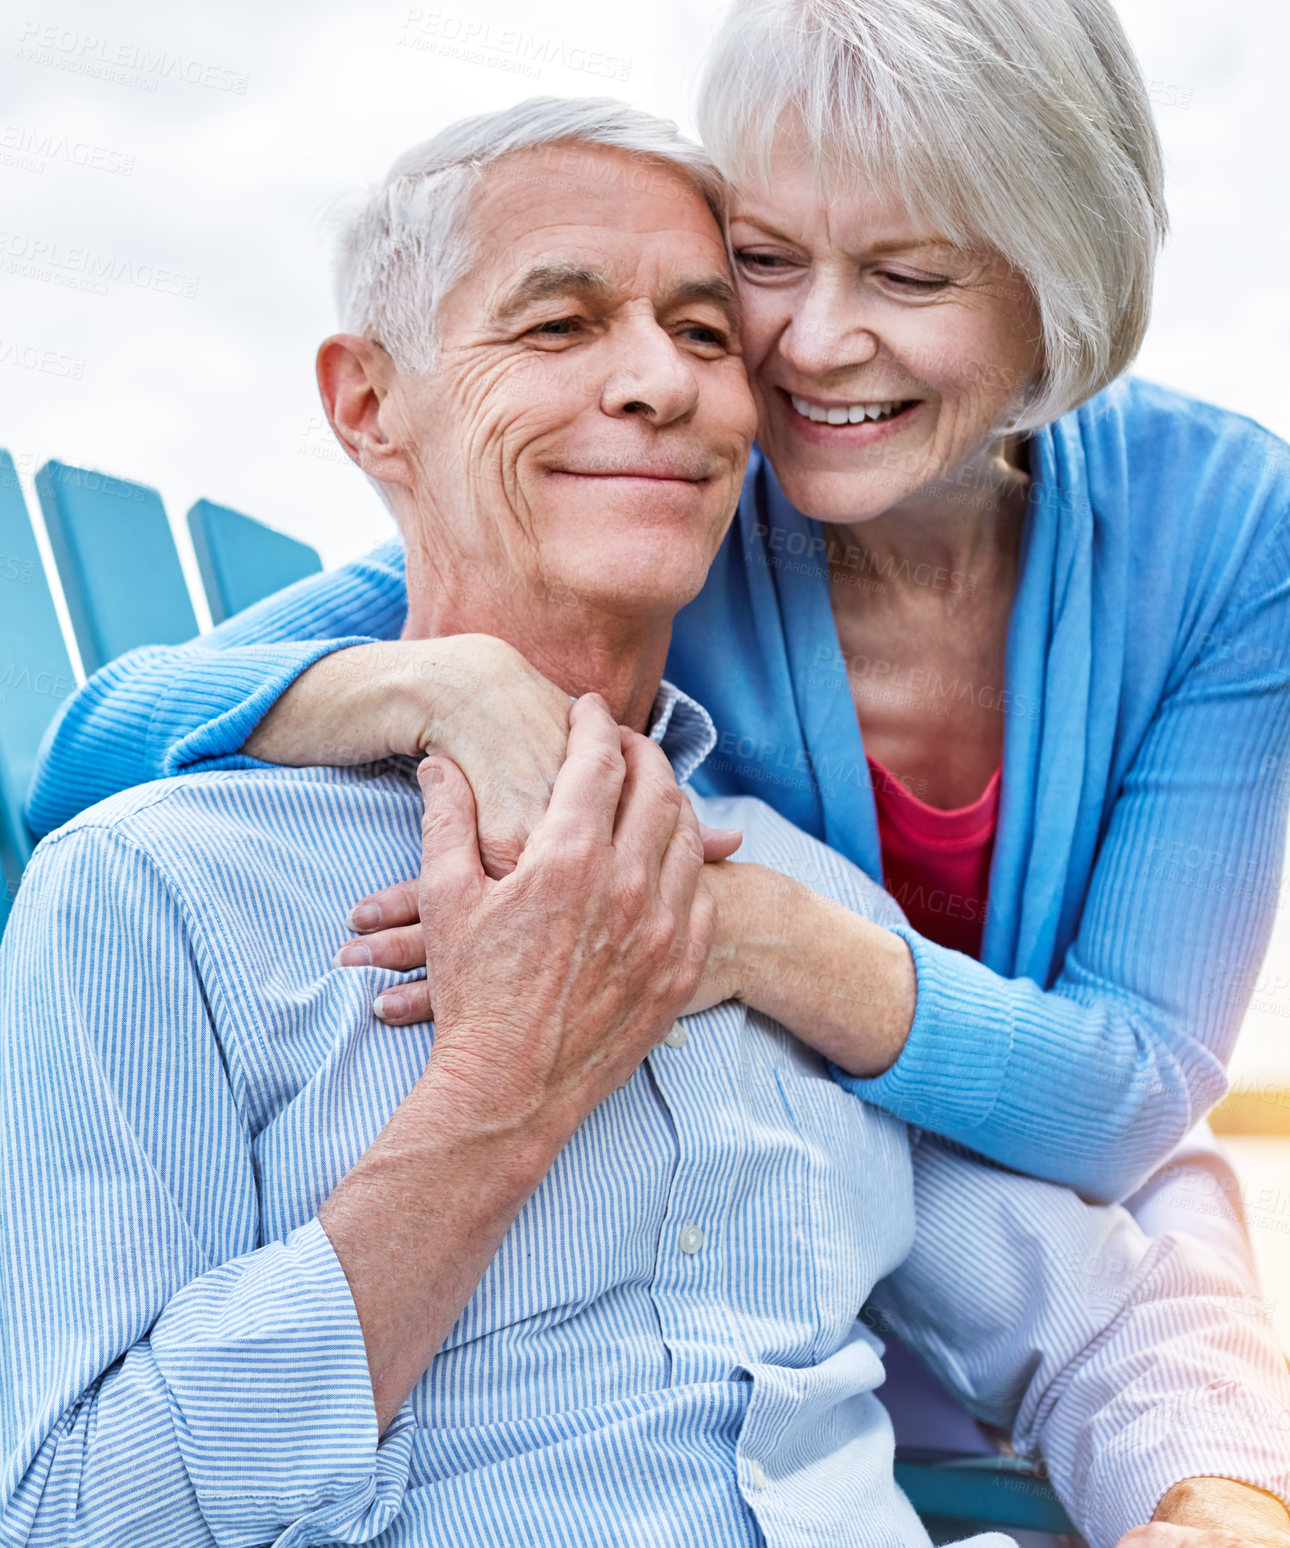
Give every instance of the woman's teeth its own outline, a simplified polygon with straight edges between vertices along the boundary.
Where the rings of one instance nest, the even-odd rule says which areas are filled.
[[[860,423],[869,420],[877,421],[889,418],[908,406],[912,400],[886,402],[823,406],[791,394],[790,400],[797,413],[814,422],[835,425]]]

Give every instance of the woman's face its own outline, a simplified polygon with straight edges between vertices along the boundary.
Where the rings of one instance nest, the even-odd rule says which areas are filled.
[[[801,511],[823,522],[850,523],[879,516],[919,490],[948,480],[989,483],[988,461],[1010,409],[1042,363],[1038,312],[1027,284],[998,257],[955,249],[931,230],[915,225],[899,201],[879,190],[851,193],[824,204],[809,165],[799,157],[778,155],[770,188],[754,193],[735,192],[729,231],[742,303],[744,354],[759,410],[759,439],[789,500]]]

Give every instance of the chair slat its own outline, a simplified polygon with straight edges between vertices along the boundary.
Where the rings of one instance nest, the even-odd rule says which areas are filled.
[[[75,689],[75,680],[12,458],[0,450],[0,859],[3,863],[4,887],[0,900],[0,924],[2,928],[24,866],[32,851],[32,837],[23,818],[25,797],[43,734],[63,700]]]
[[[217,625],[250,605],[322,568],[320,557],[314,549],[235,510],[201,499],[188,512],[189,529],[213,620]]]
[[[162,502],[155,489],[51,461],[37,473],[36,485],[85,671],[91,674],[113,658],[142,644],[176,644],[195,635],[197,624]]]
[[[1004,1456],[974,1455],[933,1460],[934,1452],[918,1457],[907,1448],[898,1448],[895,1465],[896,1480],[926,1525],[939,1525],[935,1541],[947,1541],[990,1530],[1024,1530],[1045,1533],[1074,1534],[1076,1529],[1054,1491],[1031,1459]]]

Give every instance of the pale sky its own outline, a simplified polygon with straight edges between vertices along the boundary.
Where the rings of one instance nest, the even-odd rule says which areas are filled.
[[[383,506],[334,445],[320,415],[311,369],[316,344],[334,325],[320,222],[336,197],[379,178],[398,153],[455,118],[539,93],[621,96],[692,126],[689,110],[699,61],[725,5],[717,0],[656,0],[648,6],[608,6],[597,0],[452,0],[444,8],[395,0],[226,0],[199,8],[115,0],[14,0],[0,24],[0,442],[14,453],[34,511],[33,472],[50,457],[153,484],[163,493],[189,573],[194,573],[182,517],[199,496],[234,506],[315,545],[330,565],[359,553],[392,531]],[[1150,83],[1167,155],[1173,231],[1161,269],[1156,313],[1139,368],[1144,374],[1250,416],[1290,437],[1290,181],[1288,177],[1290,10],[1281,0],[1124,0],[1120,7]],[[1290,1079],[1290,917],[1283,908],[1268,972],[1287,975],[1248,1024],[1237,1066]]]

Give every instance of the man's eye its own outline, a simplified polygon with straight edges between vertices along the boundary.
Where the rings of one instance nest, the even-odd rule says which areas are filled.
[[[694,324],[686,327],[683,332],[695,342],[704,345],[725,348],[729,345],[728,335],[723,331],[709,325]]]
[[[538,325],[530,331],[544,337],[561,337],[570,335],[578,327],[580,319],[574,318],[564,318],[552,320]]]

